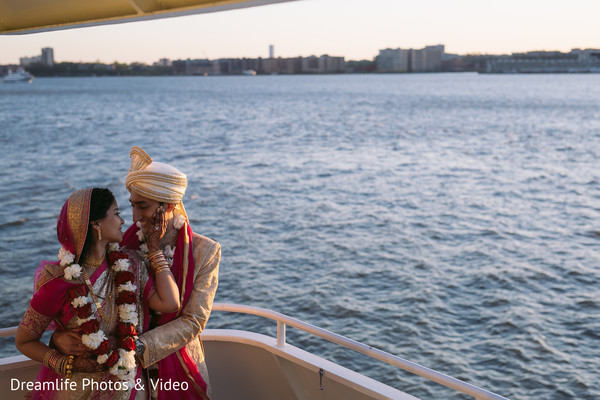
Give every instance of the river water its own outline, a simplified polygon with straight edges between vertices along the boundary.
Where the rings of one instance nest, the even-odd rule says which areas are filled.
[[[104,185],[114,191],[127,221],[132,220],[124,184],[130,146],[142,146],[155,160],[170,163],[188,174],[189,184],[185,202],[194,230],[220,242],[223,249],[217,301],[247,304],[274,309],[514,399],[600,399],[600,276],[598,247],[600,242],[600,75],[375,74],[326,76],[38,78],[31,84],[0,85],[0,316],[3,327],[17,325],[30,300],[34,269],[41,259],[55,259],[59,248],[55,234],[55,221],[62,203],[75,188]],[[424,399],[466,397],[338,347],[289,329],[288,340],[295,344]],[[253,318],[214,313],[207,327],[250,328],[274,335],[275,325]],[[0,341],[1,356],[17,354],[10,338]]]

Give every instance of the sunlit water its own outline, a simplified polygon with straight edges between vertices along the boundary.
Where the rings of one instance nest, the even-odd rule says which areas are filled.
[[[171,163],[188,174],[189,185],[185,203],[195,231],[219,241],[223,247],[219,289],[215,301],[254,305],[280,311],[514,399],[600,399],[600,275],[598,249],[600,234],[600,75],[538,75],[416,74],[388,75],[35,79],[31,85],[0,85],[0,316],[4,327],[17,325],[30,300],[33,271],[41,259],[55,259],[59,248],[55,235],[55,220],[63,202],[75,188],[106,185],[115,192],[128,222],[131,218],[124,182],[130,146],[141,145],[154,159]],[[289,329],[288,341],[422,398],[465,398],[435,384]],[[274,335],[276,324],[257,319],[214,313],[207,327],[247,328]],[[17,355],[10,338],[0,342],[0,355]]]

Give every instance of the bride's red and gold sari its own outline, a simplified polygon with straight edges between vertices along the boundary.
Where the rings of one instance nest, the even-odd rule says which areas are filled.
[[[85,284],[82,278],[68,280],[65,276],[65,266],[58,262],[42,261],[36,270],[34,281],[34,295],[20,325],[30,333],[39,337],[48,329],[65,330],[80,330],[82,326],[78,310],[73,304],[73,293],[79,288],[89,291],[100,305],[100,309],[93,312],[93,316],[99,323],[99,327],[106,335],[115,336],[119,321],[118,296],[118,282],[115,278],[116,273],[106,259],[89,278],[90,288]],[[125,384],[107,370],[92,373],[74,372],[71,378],[65,378],[43,364],[37,377],[32,399],[131,399],[145,395],[140,389],[146,385],[142,378],[141,369],[138,365],[133,373],[138,385]],[[89,224],[89,213],[92,188],[77,191],[71,195],[61,210],[57,223],[57,233],[59,241],[65,250],[73,254],[77,263],[84,246]],[[127,253],[129,260],[129,272],[133,275],[132,282],[136,288],[147,287],[148,275],[136,252]],[[139,317],[136,326],[137,333],[144,330],[144,314],[143,305],[148,303],[142,291],[137,288],[135,303]]]

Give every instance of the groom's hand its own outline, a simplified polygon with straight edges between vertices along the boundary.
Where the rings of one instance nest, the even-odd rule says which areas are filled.
[[[79,332],[73,331],[55,331],[52,336],[52,341],[57,349],[62,353],[66,355],[81,356],[88,357],[91,353],[90,349],[82,343],[81,336],[83,335]]]

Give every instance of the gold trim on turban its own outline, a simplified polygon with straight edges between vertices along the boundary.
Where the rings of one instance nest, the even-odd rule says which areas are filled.
[[[128,191],[133,192],[139,195],[156,201],[174,204],[176,213],[182,214],[188,219],[182,202],[187,186],[187,178],[185,174],[170,165],[153,161],[151,157],[140,147],[134,146],[130,152],[131,165],[125,183]]]

